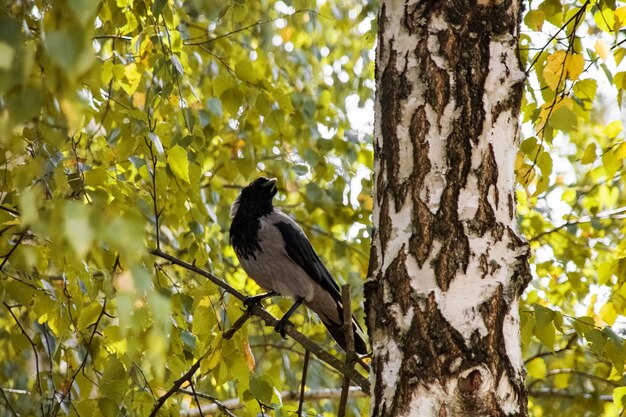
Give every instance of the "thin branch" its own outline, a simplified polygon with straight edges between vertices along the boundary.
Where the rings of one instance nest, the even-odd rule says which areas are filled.
[[[609,219],[626,212],[626,207],[622,207],[620,208],[599,213],[595,215],[584,216],[579,218],[579,219],[567,221],[560,225],[556,226],[551,229],[544,231],[529,239],[530,242],[535,241],[546,235],[548,235],[559,231],[569,226],[592,222],[595,219]]]
[[[0,386],[0,393],[2,396],[5,402],[7,407],[12,413],[15,417],[19,417],[19,416],[11,404],[8,398],[5,393],[4,388],[3,390]]]
[[[570,338],[567,343],[564,347],[555,351],[550,351],[540,352],[524,360],[524,365],[526,366],[532,361],[539,358],[547,356],[553,356],[569,350],[573,348],[573,346],[578,339],[578,335],[574,333]]]
[[[20,215],[19,211],[17,211],[17,210],[4,205],[0,205],[0,210],[5,211],[17,217],[21,216]]]
[[[534,59],[527,70],[526,69],[527,75],[536,63],[539,58],[541,54],[547,47],[558,35],[562,31],[573,21],[579,19],[579,15],[583,13],[586,9],[586,7],[590,4],[590,0],[587,0],[581,7],[564,25],[560,27],[558,31],[552,35],[541,49],[539,53],[537,53]]]
[[[298,331],[290,323],[286,327],[286,334],[296,341],[324,362],[343,374],[349,376],[351,380],[361,387],[364,392],[370,393],[370,384],[367,378],[358,372],[355,368],[348,366],[337,358],[332,355]],[[152,249],[148,251],[154,255],[167,260],[174,264],[203,276],[228,293],[243,302],[247,297],[236,290],[231,286],[214,275],[202,269],[156,249]],[[260,318],[264,321],[266,325],[274,328],[279,321],[265,310],[262,306],[256,305],[252,305],[249,309],[251,314]]]
[[[186,373],[174,382],[173,386],[163,395],[158,399],[156,403],[149,416],[150,417],[155,417],[159,410],[170,397],[179,390],[183,383],[190,380],[194,374],[199,368],[202,360],[205,357],[203,356],[198,359]]]
[[[289,15],[282,15],[278,17],[271,19],[264,19],[248,25],[209,39],[196,42],[191,42],[193,38],[183,43],[187,46],[202,45],[206,45],[219,40],[225,38],[229,37],[237,33],[248,30],[261,25],[274,22],[278,20],[290,18],[298,14],[306,12],[310,12],[315,14],[319,14],[317,12],[311,9],[300,9]]]
[[[342,285],[343,324],[343,328],[345,336],[346,346],[346,365],[351,366],[354,361],[355,356],[354,345],[354,333],[352,319],[350,289],[349,284]],[[340,417],[345,417],[350,381],[348,377],[344,376],[342,384],[342,389],[337,416]]]
[[[300,395],[298,408],[297,413],[298,417],[301,417],[303,409],[304,403],[304,399],[306,383],[307,376],[310,356],[310,352],[307,350],[305,350],[305,355],[303,365],[303,370],[300,391]]]
[[[200,417],[204,417],[204,415],[202,411],[200,401],[199,403],[198,395],[195,389],[194,384],[192,379],[189,380],[190,385],[193,395],[193,397],[195,401],[198,408],[199,414],[200,412]]]
[[[80,365],[72,375],[66,390],[55,405],[55,406],[51,414],[52,416],[56,416],[63,401],[69,396],[71,396],[71,390],[75,380],[78,375],[83,369],[86,364],[87,360],[90,355],[91,347],[98,328],[98,325],[104,316],[106,311],[107,301],[106,296],[104,299],[102,308],[96,320],[93,324],[93,330],[90,337],[86,347],[86,352]]]
[[[240,329],[250,317],[251,315],[249,310],[246,310],[243,315],[238,318],[232,325],[230,329],[229,329],[223,333],[223,338],[226,339],[231,339],[236,332],[236,331]]]
[[[537,397],[550,398],[585,399],[587,400],[592,399],[596,399],[600,401],[607,402],[613,402],[613,395],[596,395],[593,393],[569,392],[569,391],[547,388],[543,389],[529,390],[528,392],[529,396],[539,398]]]
[[[0,262],[0,271],[2,271],[5,265],[8,261],[10,257],[20,244],[22,241],[27,232],[28,231],[23,231],[25,232],[20,233],[19,238],[6,255],[3,256],[3,260],[1,264]]]
[[[205,399],[212,402],[212,405],[203,409],[191,410],[190,411],[195,416],[202,416],[202,413],[207,413],[207,408],[209,409],[208,413],[211,414],[218,412],[218,411],[230,417],[236,417],[228,407],[223,403],[214,397],[207,394],[189,390],[183,389],[179,389],[178,392],[190,395],[194,395],[197,397]]]
[[[42,397],[44,396],[40,377],[40,371],[39,364],[40,362],[36,344],[33,340],[28,334],[25,329],[20,322],[17,317],[13,312],[10,306],[3,300],[3,304],[9,312],[15,322],[24,336],[26,337],[34,353],[35,361],[36,380],[38,393]],[[40,403],[41,413],[42,411],[42,416],[44,415],[43,404],[44,403]]]
[[[203,407],[202,410],[205,415],[215,415],[221,412],[231,417],[237,417],[229,410],[233,410],[245,407],[245,404],[237,397],[219,402],[220,406],[216,403]],[[306,401],[333,400],[339,399],[341,394],[341,389],[318,389],[306,391],[304,397]],[[282,399],[283,403],[299,400],[301,394],[297,391],[283,391],[279,394]],[[350,398],[364,398],[369,396],[357,387],[351,386],[349,392]],[[197,409],[190,409],[188,410],[181,410],[181,416],[188,417],[199,417],[200,415]],[[197,392],[198,397],[206,399],[210,401],[217,401],[211,396],[203,393]],[[181,389],[178,391],[192,396],[192,391]],[[226,412],[221,407],[228,409],[230,413]]]
[[[121,40],[129,42],[132,41],[132,37],[130,36],[116,35],[100,35],[92,37],[93,40],[110,39],[117,40]]]

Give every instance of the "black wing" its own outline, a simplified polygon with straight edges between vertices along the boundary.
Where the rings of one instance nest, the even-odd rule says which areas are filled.
[[[302,230],[286,221],[281,221],[273,224],[280,231],[285,243],[285,248],[288,256],[304,269],[306,273],[331,294],[334,299],[340,303],[341,297],[338,285],[334,278],[314,250],[310,242]]]

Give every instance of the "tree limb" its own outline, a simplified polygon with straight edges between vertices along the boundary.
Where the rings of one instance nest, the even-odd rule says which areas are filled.
[[[296,341],[322,361],[326,363],[344,375],[348,376],[355,383],[365,392],[369,394],[370,390],[370,384],[367,378],[362,375],[353,367],[347,365],[326,351],[317,344],[299,332],[290,323],[286,327],[286,334]],[[216,285],[243,302],[247,297],[222,280],[210,273],[192,264],[188,263],[157,249],[152,249],[148,251],[153,255],[167,260],[174,264],[203,276],[208,279]],[[278,320],[268,312],[260,305],[253,305],[248,308],[251,314],[260,318],[264,321],[267,326],[274,328]]]

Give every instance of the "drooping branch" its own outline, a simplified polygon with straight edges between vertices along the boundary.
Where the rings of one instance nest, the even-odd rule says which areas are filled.
[[[370,384],[368,380],[353,367],[346,364],[332,355],[317,344],[298,331],[290,324],[286,326],[286,334],[312,353],[319,359],[349,378],[361,388],[366,393],[370,393]],[[159,257],[200,275],[208,279],[213,283],[225,291],[241,301],[244,301],[247,297],[235,289],[227,283],[214,275],[192,264],[181,260],[158,249],[151,249],[149,252],[153,255]],[[261,306],[259,304],[248,307],[251,314],[263,320],[267,326],[274,328],[279,321]]]

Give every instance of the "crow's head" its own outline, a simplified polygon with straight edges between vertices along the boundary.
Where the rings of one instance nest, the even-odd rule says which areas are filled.
[[[259,177],[247,186],[243,188],[231,209],[231,215],[234,217],[240,209],[245,210],[246,214],[261,216],[272,211],[273,207],[272,200],[277,193],[276,178],[269,179],[265,177]]]

